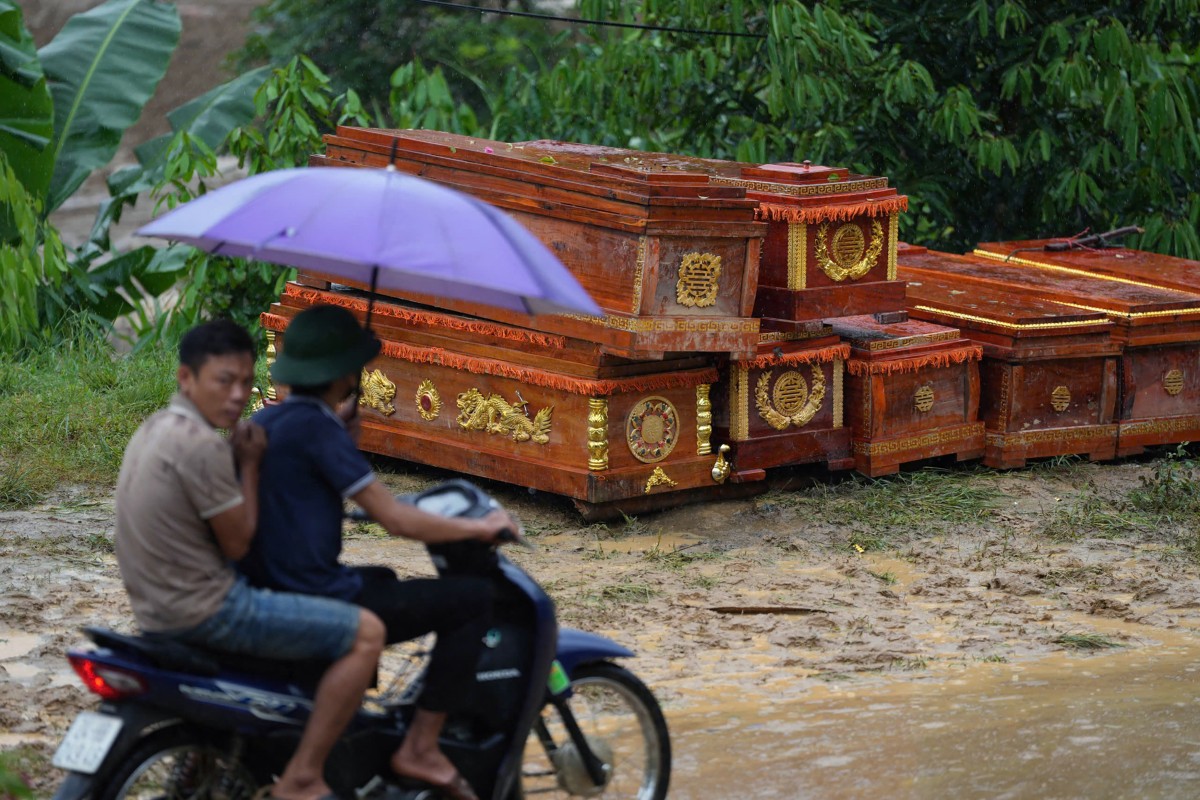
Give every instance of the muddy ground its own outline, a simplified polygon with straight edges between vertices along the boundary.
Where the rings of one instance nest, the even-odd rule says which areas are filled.
[[[1104,465],[1078,464],[1003,473],[970,469],[961,482],[985,498],[983,517],[976,521],[936,521],[871,530],[863,520],[837,523],[829,488],[807,486],[807,475],[786,476],[760,497],[687,507],[608,525],[585,525],[563,500],[496,485],[489,487],[523,520],[537,552],[513,551],[511,555],[547,587],[557,602],[562,623],[612,637],[639,653],[632,667],[655,690],[673,720],[724,696],[749,706],[795,700],[836,687],[865,689],[886,682],[947,682],[961,669],[984,662],[1021,665],[1091,645],[1153,650],[1167,638],[1189,637],[1200,624],[1200,570],[1182,542],[1151,530],[1115,535],[1071,526],[1095,498],[1124,495],[1154,475],[1156,461]],[[111,549],[113,513],[111,492],[75,487],[32,510],[0,514],[0,749],[16,751],[39,796],[48,796],[58,776],[45,762],[76,712],[94,705],[62,657],[67,647],[84,643],[78,629],[91,624],[131,631],[131,620]],[[347,529],[347,562],[388,564],[406,575],[431,571],[421,548],[360,524]],[[380,462],[397,472],[384,476],[397,490],[411,491],[443,476],[398,462]],[[679,751],[676,762],[686,771],[689,754]]]

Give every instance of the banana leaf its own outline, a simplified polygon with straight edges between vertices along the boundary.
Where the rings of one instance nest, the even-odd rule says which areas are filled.
[[[43,201],[49,187],[53,164],[51,151],[48,146],[53,135],[53,105],[32,38],[24,25],[20,8],[11,0],[0,0],[0,153],[4,154],[17,178],[37,202]],[[0,242],[8,241],[16,234],[11,210],[0,206]]]
[[[125,130],[137,120],[163,76],[180,37],[180,18],[174,5],[153,0],[110,0],[89,11],[73,16],[55,39],[38,52],[54,99],[55,122],[52,149],[54,167],[45,214],[60,206],[94,170],[110,162]]]
[[[137,147],[135,153],[140,164],[147,167],[157,166],[165,156],[173,136],[183,131],[215,151],[221,147],[232,130],[253,120],[255,116],[254,96],[269,74],[271,68],[264,66],[242,74],[171,111],[167,115],[172,132],[155,138]]]

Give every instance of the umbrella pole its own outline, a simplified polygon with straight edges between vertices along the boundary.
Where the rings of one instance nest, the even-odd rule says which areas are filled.
[[[376,294],[379,266],[374,266],[372,271],[364,329],[369,332],[371,327],[371,322]],[[358,401],[361,395],[361,378],[354,391],[354,401],[352,407],[351,419],[357,415]]]

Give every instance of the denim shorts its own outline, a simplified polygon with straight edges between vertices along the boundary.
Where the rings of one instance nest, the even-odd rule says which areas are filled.
[[[347,602],[323,597],[252,588],[243,576],[239,576],[217,612],[197,626],[165,635],[183,642],[232,653],[281,660],[335,660],[349,652],[356,638],[360,619],[360,607]]]

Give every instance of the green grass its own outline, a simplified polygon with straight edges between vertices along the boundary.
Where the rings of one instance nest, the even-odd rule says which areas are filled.
[[[148,347],[131,356],[115,356],[107,343],[97,335],[81,334],[76,339],[40,347],[4,364],[0,372],[0,509],[17,509],[35,504],[59,484],[115,484],[124,449],[133,432],[147,416],[165,405],[175,388],[176,353],[173,347]]]
[[[929,467],[878,479],[854,475],[831,485],[817,485],[798,490],[772,490],[756,502],[759,513],[773,513],[811,519],[847,528],[847,546],[852,548],[856,545],[864,550],[884,550],[893,548],[903,538],[941,533],[957,524],[991,519],[1001,498],[993,482],[995,472],[976,468],[950,470]]]
[[[1069,649],[1087,651],[1122,647],[1126,646],[1109,637],[1096,633],[1067,633],[1056,637],[1053,642]]]

